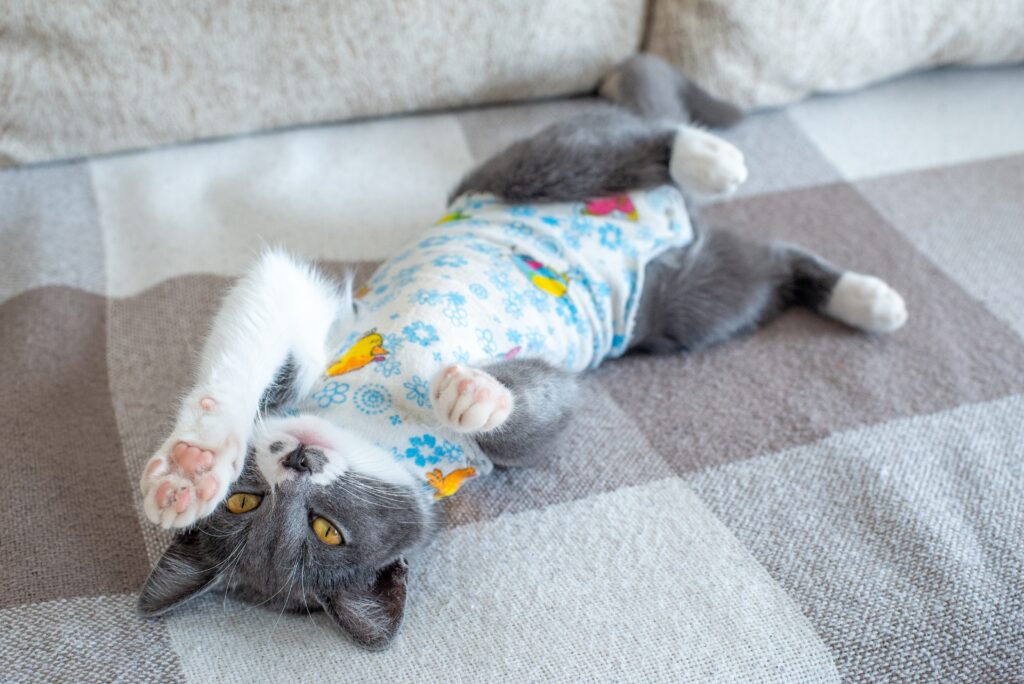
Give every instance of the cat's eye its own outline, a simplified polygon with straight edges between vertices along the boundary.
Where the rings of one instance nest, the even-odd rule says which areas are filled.
[[[262,496],[256,494],[240,492],[234,494],[227,499],[226,506],[229,511],[234,514],[242,514],[256,509],[260,504],[262,500]]]
[[[320,540],[329,545],[336,546],[341,545],[344,541],[340,533],[335,526],[325,519],[321,517],[315,517],[311,522],[312,529]]]

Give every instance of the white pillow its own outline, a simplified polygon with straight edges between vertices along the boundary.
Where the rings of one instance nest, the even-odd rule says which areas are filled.
[[[814,92],[844,91],[912,70],[946,64],[992,64],[1024,61],[1024,0],[655,0],[651,9],[647,50],[667,59],[712,94],[743,108],[774,106],[796,101]]]

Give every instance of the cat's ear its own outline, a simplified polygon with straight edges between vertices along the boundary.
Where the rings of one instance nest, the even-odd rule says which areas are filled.
[[[177,535],[149,575],[141,591],[137,604],[137,609],[140,614],[147,617],[159,615],[209,590],[216,584],[218,577],[213,560],[206,557],[199,542],[199,532],[191,530]]]
[[[342,631],[363,647],[378,650],[388,646],[397,632],[403,618],[407,592],[408,565],[404,559],[399,559],[380,571],[369,587],[340,589],[330,596],[320,598],[320,603]]]

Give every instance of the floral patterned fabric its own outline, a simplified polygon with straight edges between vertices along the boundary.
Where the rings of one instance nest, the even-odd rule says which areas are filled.
[[[446,216],[416,243],[381,266],[357,293],[356,326],[338,342],[334,359],[303,408],[328,414],[331,420],[364,433],[413,470],[429,489],[433,478],[442,478],[457,470],[470,477],[488,472],[492,466],[473,441],[438,426],[430,408],[429,380],[441,366],[453,363],[481,365],[519,356],[540,358],[574,372],[597,366],[605,359],[623,354],[627,349],[646,264],[668,248],[688,245],[694,237],[683,198],[675,187],[665,187],[586,202],[536,205],[506,205],[489,196],[471,195],[457,199]]]

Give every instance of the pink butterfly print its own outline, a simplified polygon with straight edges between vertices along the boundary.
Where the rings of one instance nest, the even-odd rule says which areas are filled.
[[[595,199],[586,203],[584,213],[595,216],[605,216],[615,211],[622,213],[631,220],[636,221],[638,217],[638,213],[629,195],[622,194],[615,196]]]

